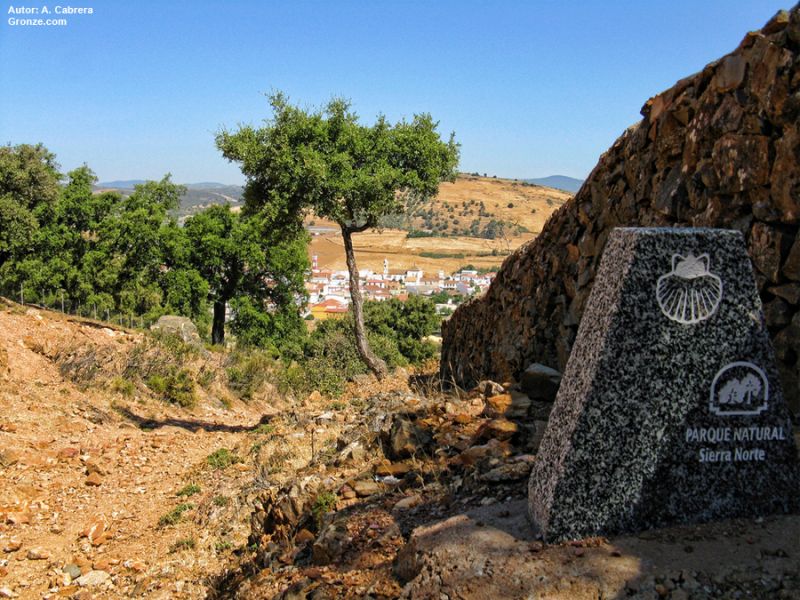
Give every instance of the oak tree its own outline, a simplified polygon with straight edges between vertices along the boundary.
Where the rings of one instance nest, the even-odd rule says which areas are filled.
[[[370,350],[364,326],[363,303],[353,243],[353,235],[378,226],[384,216],[402,214],[411,200],[427,199],[436,196],[440,181],[455,179],[459,153],[453,134],[445,142],[437,131],[438,123],[428,114],[417,114],[410,121],[404,120],[392,124],[381,114],[372,125],[361,124],[349,101],[337,97],[320,109],[307,110],[291,104],[282,93],[270,95],[272,118],[261,127],[241,126],[235,131],[222,130],[215,141],[225,157],[240,164],[246,178],[245,195],[245,210],[252,214],[258,213],[278,227],[294,230],[302,226],[302,219],[309,212],[336,222],[341,230],[349,276],[356,343],[360,357],[380,379],[386,374],[386,364]]]

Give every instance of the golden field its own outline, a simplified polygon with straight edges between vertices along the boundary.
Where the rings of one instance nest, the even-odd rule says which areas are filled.
[[[439,195],[426,208],[435,214],[426,220],[443,227],[447,237],[407,237],[407,231],[399,229],[368,231],[354,236],[358,267],[382,271],[384,258],[389,258],[390,269],[401,269],[416,266],[427,272],[442,270],[448,274],[467,264],[482,267],[499,266],[509,253],[538,234],[550,214],[570,198],[572,194],[556,189],[525,184],[511,180],[479,177],[466,175],[458,177],[455,183],[441,183]],[[346,266],[341,236],[337,230],[313,236],[309,251],[311,255],[317,255],[319,267],[324,269],[343,270]],[[463,235],[464,226],[477,221],[479,230],[492,220],[502,221],[514,229],[513,225],[519,225],[528,231],[493,239]],[[412,216],[410,226],[417,229],[427,229],[424,217]],[[336,227],[332,223],[319,219],[310,219],[316,227]]]

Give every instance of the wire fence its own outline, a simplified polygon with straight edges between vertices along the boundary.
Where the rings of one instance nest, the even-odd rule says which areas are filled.
[[[129,328],[149,329],[157,320],[130,312],[126,313],[108,309],[91,302],[82,302],[70,299],[62,289],[51,290],[37,289],[20,284],[12,287],[0,285],[0,295],[22,306],[59,312],[63,314]]]

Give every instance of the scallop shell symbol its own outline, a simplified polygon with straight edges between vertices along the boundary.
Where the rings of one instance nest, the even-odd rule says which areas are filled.
[[[656,289],[656,298],[663,314],[672,320],[684,324],[695,324],[712,316],[717,309],[721,300],[723,286],[720,277],[710,272],[710,261],[708,253],[696,257],[690,252],[686,257],[676,254],[672,258],[672,271],[658,278]]]

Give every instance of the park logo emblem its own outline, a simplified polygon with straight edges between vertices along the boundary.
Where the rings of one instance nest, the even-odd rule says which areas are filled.
[[[710,409],[712,413],[721,416],[751,416],[760,414],[768,408],[769,394],[769,382],[767,376],[761,368],[750,362],[739,361],[728,364],[717,373],[712,383],[710,398]]]

